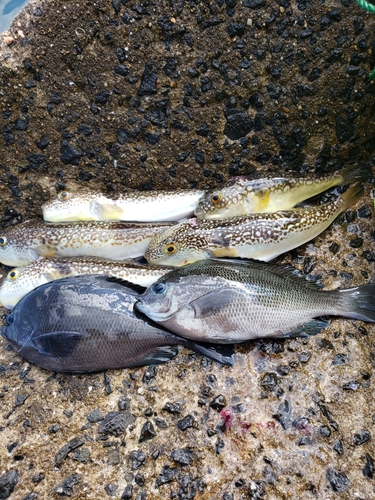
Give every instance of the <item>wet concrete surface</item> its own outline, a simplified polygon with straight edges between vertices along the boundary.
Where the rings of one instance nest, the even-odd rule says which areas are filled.
[[[1,47],[0,223],[3,228],[41,214],[41,204],[61,189],[88,186],[110,192],[137,189],[219,186],[232,175],[251,173],[255,175],[333,171],[352,161],[370,163],[375,149],[375,85],[366,78],[375,65],[373,50],[375,19],[350,1],[322,3],[281,1],[151,2],[104,1],[75,4],[56,1],[31,3],[16,20]],[[237,347],[237,363],[231,368],[223,367],[182,349],[174,360],[164,365],[84,375],[52,374],[22,360],[0,339],[0,498],[27,499],[41,498],[224,499],[374,499],[374,436],[375,412],[373,377],[375,357],[375,326],[357,321],[332,319],[328,328],[314,338],[251,342]],[[367,183],[365,195],[316,240],[278,259],[318,278],[329,289],[374,282],[374,177]]]

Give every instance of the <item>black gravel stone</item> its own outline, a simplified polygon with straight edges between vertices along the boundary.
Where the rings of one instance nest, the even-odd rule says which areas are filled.
[[[37,147],[41,150],[43,150],[48,146],[50,142],[48,140],[45,136],[42,136],[40,140],[36,143]]]
[[[242,0],[242,5],[245,7],[253,9],[258,9],[262,7],[266,4],[266,0]]]
[[[140,450],[135,450],[130,453],[129,457],[130,459],[131,465],[130,465],[132,470],[136,470],[137,469],[143,465],[146,459],[146,456],[144,452]]]
[[[89,449],[85,448],[81,448],[73,453],[72,454],[72,459],[78,462],[80,462],[84,464],[87,464],[90,460],[90,453]]]
[[[173,480],[178,470],[174,468],[170,468],[169,465],[165,465],[157,478],[156,482],[156,486],[158,487],[164,484],[169,483]]]
[[[341,440],[337,440],[339,441],[336,441],[333,447],[333,450],[337,452],[340,456],[341,455],[344,453],[343,444]]]
[[[56,487],[54,488],[54,492],[61,495],[66,496],[72,496],[74,492],[74,488],[78,483],[81,480],[82,476],[81,474],[74,474],[69,476],[62,482]]]
[[[145,65],[144,73],[143,73],[140,86],[137,94],[140,96],[148,95],[152,95],[157,93],[157,74],[153,70],[153,66],[151,62],[147,62]]]
[[[21,499],[23,500],[36,500],[38,498],[38,494],[33,492],[26,495],[26,496]]]
[[[106,104],[110,96],[110,91],[106,90],[100,90],[95,96],[95,103],[98,104]]]
[[[371,218],[373,214],[373,211],[369,205],[364,205],[357,210],[358,217],[363,218]]]
[[[194,421],[192,415],[187,415],[187,416],[177,422],[177,426],[181,431],[185,431],[187,429],[193,427]]]
[[[79,437],[74,438],[71,440],[58,451],[55,456],[55,467],[59,467],[63,461],[68,455],[71,451],[81,446],[85,443],[85,439],[81,436],[77,436]]]
[[[125,432],[126,428],[130,425],[135,421],[135,417],[131,413],[123,411],[125,412],[109,412],[104,419],[100,425],[98,431],[100,433],[106,434],[110,434],[115,436],[119,436]]]
[[[245,25],[246,24],[233,22],[229,24],[227,28],[227,32],[230,37],[233,38],[237,36],[242,36],[245,32]]]
[[[118,485],[117,485],[113,483],[108,483],[104,488],[104,489],[107,494],[108,495],[112,497],[116,496],[117,488],[118,490]]]
[[[183,466],[191,465],[192,462],[194,458],[194,454],[186,449],[175,449],[171,454],[171,459]]]
[[[326,472],[326,476],[334,492],[342,493],[346,492],[349,486],[350,482],[348,478],[345,474],[335,470],[333,468],[329,467]]]
[[[60,149],[60,157],[61,161],[65,164],[78,165],[80,157],[81,157],[81,153],[77,150],[67,141],[62,139]]]
[[[224,133],[228,138],[232,140],[236,140],[247,135],[251,130],[253,126],[253,122],[249,116],[244,110],[234,108],[224,109],[224,114],[226,119],[226,123],[224,129]]]
[[[362,472],[365,477],[370,477],[368,478],[373,479],[374,475],[375,467],[374,463],[374,459],[367,453],[366,452],[365,459],[366,457],[366,462],[364,467],[362,470]]]
[[[329,249],[331,253],[335,255],[339,251],[340,247],[336,242],[334,242],[330,245]]]
[[[131,500],[132,496],[132,491],[133,487],[130,483],[129,485],[127,485],[121,497],[121,500]]]
[[[280,382],[280,380],[276,373],[272,372],[266,372],[263,377],[260,385],[265,389],[269,391],[271,391],[275,390]]]
[[[217,411],[221,411],[227,404],[226,398],[222,395],[218,395],[211,401],[210,406],[212,408]]]
[[[148,384],[150,384],[155,378],[157,374],[157,367],[154,365],[152,365],[148,367],[143,375],[142,379],[143,383]]]
[[[349,246],[353,248],[358,248],[362,247],[363,243],[363,239],[360,237],[356,237],[349,242]]]
[[[20,119],[22,118],[17,119],[14,125],[14,130],[26,131],[29,121],[29,118],[27,117],[24,119]]]
[[[365,258],[368,262],[375,262],[375,251],[371,250],[370,250],[363,252],[361,255],[361,257]]]
[[[121,396],[118,401],[118,409],[121,411],[129,410],[130,408],[130,399],[124,396]]]
[[[12,470],[0,476],[0,500],[7,499],[12,493],[19,480],[20,477],[17,470]]]
[[[104,420],[104,414],[103,416],[99,409],[95,409],[87,416],[87,420],[91,423],[96,423],[100,421]]]
[[[279,406],[276,412],[273,416],[273,418],[279,422],[283,428],[284,429],[285,429],[289,428],[291,421],[291,416],[292,410],[290,404],[290,403],[286,398]]]
[[[371,440],[372,436],[371,437],[371,432],[366,430],[362,430],[357,434],[354,435],[353,442],[356,445],[361,445]]]
[[[182,409],[181,410],[181,406],[179,403],[175,403],[167,402],[162,409],[166,411],[171,414],[175,415],[181,413]]]
[[[140,433],[139,442],[143,442],[151,439],[155,437],[156,433],[152,423],[153,422],[147,421],[143,426]]]
[[[45,157],[43,154],[33,153],[27,156],[28,163],[29,167],[35,170],[42,166],[45,162]]]
[[[354,133],[354,127],[353,122],[346,119],[342,117],[336,117],[335,122],[336,132],[336,136],[340,144],[347,142],[353,135]]]
[[[127,76],[129,73],[129,69],[126,65],[120,64],[115,66],[115,73],[120,75],[123,76]]]
[[[332,364],[336,366],[337,365],[342,365],[347,363],[348,357],[346,354],[339,353],[335,355],[333,359]]]
[[[248,488],[248,494],[250,499],[253,500],[258,500],[265,497],[266,493],[266,485],[264,481],[260,480],[256,481],[250,481]]]

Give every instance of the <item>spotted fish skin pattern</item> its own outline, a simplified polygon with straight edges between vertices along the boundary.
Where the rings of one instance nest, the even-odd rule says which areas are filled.
[[[31,248],[41,256],[52,257],[69,257],[90,256],[114,259],[136,258],[142,256],[153,236],[170,225],[170,223],[137,223],[115,222],[80,222],[47,224],[40,219],[32,219],[11,227],[0,235],[0,262],[13,267],[26,265],[32,261],[27,249]]]
[[[257,261],[211,260],[203,260],[170,271],[140,295],[136,308],[151,319],[183,337],[200,341],[223,343],[228,342],[239,342],[259,338],[275,338],[314,335],[327,326],[328,322],[320,318],[327,315],[340,316],[375,323],[375,284],[369,284],[348,289],[324,291],[315,283],[308,281],[290,266],[285,267]]]
[[[359,198],[363,193],[364,188],[361,184],[356,184],[335,200],[319,206],[311,206],[282,211],[271,214],[252,214],[219,220],[191,219],[161,232],[153,238],[145,253],[145,257],[149,263],[161,265],[180,266],[200,260],[214,257],[251,258],[265,261],[269,261],[281,254],[299,246],[314,238],[327,228],[336,217]]]
[[[195,213],[197,218],[219,219],[252,213],[269,213],[281,210],[287,210],[292,208],[300,202],[317,195],[330,188],[342,184],[348,184],[358,181],[366,182],[371,174],[370,169],[364,166],[355,165],[346,168],[339,172],[318,177],[310,175],[303,178],[268,178],[251,180],[244,177],[233,177],[231,184],[220,189],[206,193],[199,201]]]
[[[0,285],[0,305],[8,309],[12,309],[25,295],[37,287],[54,280],[71,276],[92,274],[112,276],[131,283],[144,287],[148,287],[159,278],[171,269],[165,266],[154,266],[144,265],[134,260],[127,259],[120,261],[111,260],[92,257],[80,257],[76,258],[41,258],[22,267],[11,269]]]
[[[192,216],[200,198],[205,192],[201,190],[196,189],[192,190],[160,191],[130,191],[123,194],[109,195],[98,192],[83,190],[77,193],[66,191],[60,192],[55,199],[43,204],[43,219],[51,222],[106,220],[116,221],[120,220],[125,221],[153,222],[166,221],[177,221]]]
[[[232,365],[234,361],[233,349],[198,344],[176,336],[146,318],[134,313],[134,305],[140,295],[132,288],[108,279],[104,276],[89,275],[70,277],[44,284],[24,297],[7,317],[5,325],[1,329],[1,335],[8,341],[15,352],[29,361],[49,370],[67,372],[88,372],[161,363],[170,360],[178,353],[176,346],[183,345],[224,364]]]

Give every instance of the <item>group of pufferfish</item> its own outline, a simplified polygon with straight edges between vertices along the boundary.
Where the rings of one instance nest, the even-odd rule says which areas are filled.
[[[334,219],[362,196],[369,173],[367,169],[353,166],[322,177],[250,179],[238,176],[219,190],[207,192],[200,190],[133,192],[112,196],[94,192],[71,193],[64,191],[43,206],[43,219],[30,220],[8,228],[0,237],[0,262],[7,266],[17,266],[10,270],[0,286],[0,304],[12,310],[0,332],[21,356],[44,368],[56,371],[85,372],[165,362],[177,354],[176,345],[184,345],[225,364],[233,364],[234,356],[230,344],[255,338],[286,337],[316,334],[328,324],[321,316],[334,315],[375,322],[375,284],[323,292],[318,285],[303,279],[293,268],[277,266],[266,262],[314,238],[329,226]],[[302,203],[334,186],[350,185],[346,191],[323,204]],[[147,265],[135,260],[141,257],[147,260]]]

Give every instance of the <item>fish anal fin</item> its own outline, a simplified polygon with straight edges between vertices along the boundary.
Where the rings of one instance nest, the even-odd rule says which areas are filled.
[[[168,346],[163,346],[157,348],[152,352],[145,357],[137,362],[134,366],[152,365],[156,364],[160,364],[169,361],[175,357],[178,353],[178,349],[176,347]]]
[[[304,337],[316,335],[322,331],[322,330],[328,326],[329,323],[330,322],[322,319],[314,319],[303,324],[279,336],[285,338]]]

